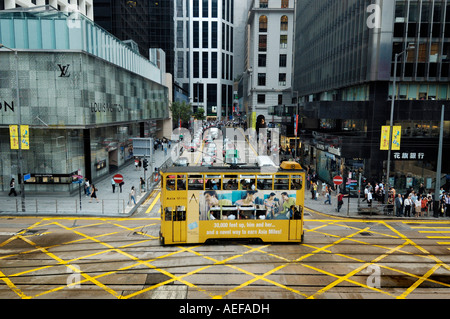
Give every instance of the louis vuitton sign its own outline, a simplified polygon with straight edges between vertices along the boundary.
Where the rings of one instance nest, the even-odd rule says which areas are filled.
[[[14,112],[14,101],[10,101],[12,102],[4,101],[2,103],[0,99],[0,112]]]
[[[124,110],[124,106],[120,104],[116,103],[110,103],[106,102],[100,103],[96,102],[92,102],[91,101],[90,106],[91,113],[99,113],[104,112],[102,113],[111,112],[123,112]]]

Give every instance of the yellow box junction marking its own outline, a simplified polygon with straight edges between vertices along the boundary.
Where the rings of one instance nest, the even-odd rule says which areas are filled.
[[[158,238],[141,231],[143,228],[157,225],[159,218],[126,219],[122,218],[59,218],[44,218],[21,232],[14,235],[0,243],[0,247],[4,247],[15,240],[23,241],[29,245],[30,249],[0,257],[0,261],[12,257],[25,255],[38,252],[44,254],[56,263],[49,265],[45,265],[11,274],[5,274],[0,265],[0,280],[20,298],[28,299],[55,293],[69,287],[65,284],[55,288],[43,291],[35,295],[28,295],[14,283],[15,278],[24,275],[30,275],[37,271],[63,265],[80,276],[79,282],[72,282],[69,286],[86,283],[92,283],[116,298],[131,298],[173,282],[178,282],[206,295],[207,297],[217,299],[229,296],[243,288],[248,287],[260,280],[305,298],[316,298],[332,290],[344,281],[367,289],[374,293],[379,293],[394,298],[406,298],[425,282],[433,283],[448,288],[449,284],[432,279],[432,275],[442,267],[448,271],[450,266],[410,239],[385,221],[346,219],[311,219],[305,221],[305,239],[310,234],[324,235],[335,240],[321,246],[316,244],[309,244],[307,240],[302,246],[311,250],[291,258],[287,258],[276,253],[267,251],[272,245],[235,245],[236,252],[224,259],[219,259],[197,250],[201,245],[185,247],[173,247],[174,251],[167,252],[162,255],[144,260],[123,249],[148,242],[157,242]],[[103,277],[143,266],[168,276],[167,280],[126,295],[113,289],[102,281]],[[219,265],[224,266],[252,277],[221,293],[212,292],[189,281],[189,277],[208,269]],[[279,282],[270,276],[278,273],[289,265],[298,265],[335,279],[314,292],[306,292]],[[356,281],[352,277],[365,270],[371,264],[415,279],[412,285],[402,291],[371,287],[366,284]],[[80,270],[74,263],[94,257],[98,257],[109,252],[118,253],[131,263],[122,267],[93,276]],[[168,269],[157,267],[153,263],[183,253],[187,253],[203,258],[209,262],[184,274],[174,274]],[[75,240],[71,240],[64,243],[41,247],[34,242],[33,235],[25,235],[27,230],[47,226],[57,226],[57,230],[62,230],[80,236]],[[361,264],[346,274],[337,275],[308,263],[308,258],[321,253],[333,255]],[[431,265],[422,276],[405,270],[383,264],[383,260],[395,253],[422,258]],[[49,251],[53,248],[82,242],[97,243],[105,248],[90,254],[69,259],[64,259],[55,252]],[[239,258],[256,253],[263,254],[280,262],[271,269],[263,273],[254,273],[240,265]],[[380,255],[370,260],[363,260],[354,256],[339,252],[333,252],[334,248],[345,242],[352,242],[382,250]],[[141,236],[137,240],[117,246],[102,239],[122,232],[135,232]],[[368,233],[393,240],[390,246],[372,243],[366,238],[358,236],[362,233]],[[113,231],[95,236],[87,235],[84,230],[102,225],[106,225],[117,228]],[[428,224],[434,229],[422,227],[415,228],[425,234],[431,231],[448,229],[449,222]],[[347,231],[344,236],[327,232],[327,227],[341,227]],[[69,227],[62,223],[69,220],[86,221],[86,224]],[[136,221],[144,221],[139,226],[135,226]],[[358,223],[369,223],[363,227],[359,227]],[[413,247],[418,252],[413,252],[407,247]],[[156,205],[157,195],[151,204]],[[134,222],[132,227],[126,225]]]

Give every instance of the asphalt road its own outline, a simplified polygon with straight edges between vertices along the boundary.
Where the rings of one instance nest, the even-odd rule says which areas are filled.
[[[309,210],[305,217],[305,241],[300,245],[243,244],[182,246],[168,247],[160,246],[158,237],[159,225],[157,191],[143,207],[141,217],[120,219],[110,218],[0,218],[0,299],[36,299],[94,298],[193,299],[260,299],[294,299],[313,298],[318,299],[401,298],[450,298],[450,257],[448,253],[450,246],[450,221],[391,221],[332,218]]]
[[[450,297],[450,220],[369,220],[330,216],[313,210],[305,210],[305,240],[301,245],[261,244],[193,245],[164,247],[159,244],[160,214],[160,190],[156,189],[131,218],[25,217],[0,217],[0,299],[180,299],[304,299],[358,299],[362,298],[381,299],[437,299]],[[202,149],[187,155],[197,164],[201,161]],[[250,162],[251,153],[238,144],[237,148]],[[218,143],[219,155],[222,145]]]

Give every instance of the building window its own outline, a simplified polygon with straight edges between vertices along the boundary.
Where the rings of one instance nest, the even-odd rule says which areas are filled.
[[[208,16],[208,0],[203,0],[202,5],[202,16],[205,18],[209,17]]]
[[[268,21],[267,16],[263,15],[264,16],[260,16],[259,21],[259,32],[267,32],[267,25]]]
[[[211,52],[211,78],[217,78],[217,58],[217,52]]]
[[[267,58],[266,54],[259,54],[258,57],[258,67],[266,67],[266,58]]]
[[[202,47],[204,48],[208,48],[208,39],[209,41],[208,32],[208,21],[203,21],[202,24]]]
[[[280,30],[283,31],[288,31],[288,17],[285,15],[281,17],[280,24]]]
[[[265,94],[258,94],[257,97],[257,103],[260,104],[265,104]]]
[[[194,0],[193,3],[193,17],[199,17],[199,0]]]
[[[288,8],[289,6],[289,0],[282,0],[281,3],[281,8]]]
[[[212,18],[217,18],[218,16],[218,5],[217,0],[212,0],[211,3],[211,14]]]
[[[258,86],[265,86],[266,84],[266,74],[264,73],[258,73]]]
[[[266,52],[267,50],[267,35],[259,35],[259,51],[262,52]]]
[[[287,55],[285,54],[280,54],[279,59],[279,67],[286,67],[287,65]]]
[[[193,61],[193,66],[194,72],[193,77],[195,78],[199,78],[199,52],[194,52]]]
[[[217,48],[218,32],[218,27],[217,22],[213,21],[211,27],[211,48]]]
[[[279,86],[286,86],[286,73],[279,73]]]
[[[260,0],[259,7],[262,8],[268,8],[268,0]]]
[[[208,67],[209,61],[208,56],[208,52],[202,52],[202,77],[204,78],[208,78],[209,76]]]
[[[198,21],[194,21],[193,24],[193,47],[195,48],[199,48],[199,23]]]
[[[287,35],[280,35],[280,48],[282,49],[286,49],[287,47],[287,43],[288,39]]]

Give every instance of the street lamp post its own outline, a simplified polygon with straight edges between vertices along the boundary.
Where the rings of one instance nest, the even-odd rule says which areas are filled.
[[[394,69],[393,84],[393,88],[391,101],[390,120],[389,144],[388,148],[387,169],[386,184],[385,191],[386,189],[385,196],[385,200],[387,204],[389,194],[389,190],[390,182],[389,184],[390,168],[391,154],[392,146],[393,128],[394,106],[396,94],[396,86],[397,68],[397,64],[398,58],[409,50],[415,48],[414,44],[410,42],[407,49],[399,53],[395,53]]]
[[[19,67],[18,62],[19,64],[18,54],[17,50],[8,47],[0,43],[0,49],[4,48],[13,52],[14,52],[16,68],[15,67],[16,83],[16,103],[18,111],[18,133],[19,137],[18,150],[18,162],[19,170],[18,175],[21,177],[17,179],[20,181],[21,202],[21,208],[22,212],[25,212],[25,198],[23,168],[23,164],[21,134],[21,109],[20,105],[19,82]]]

